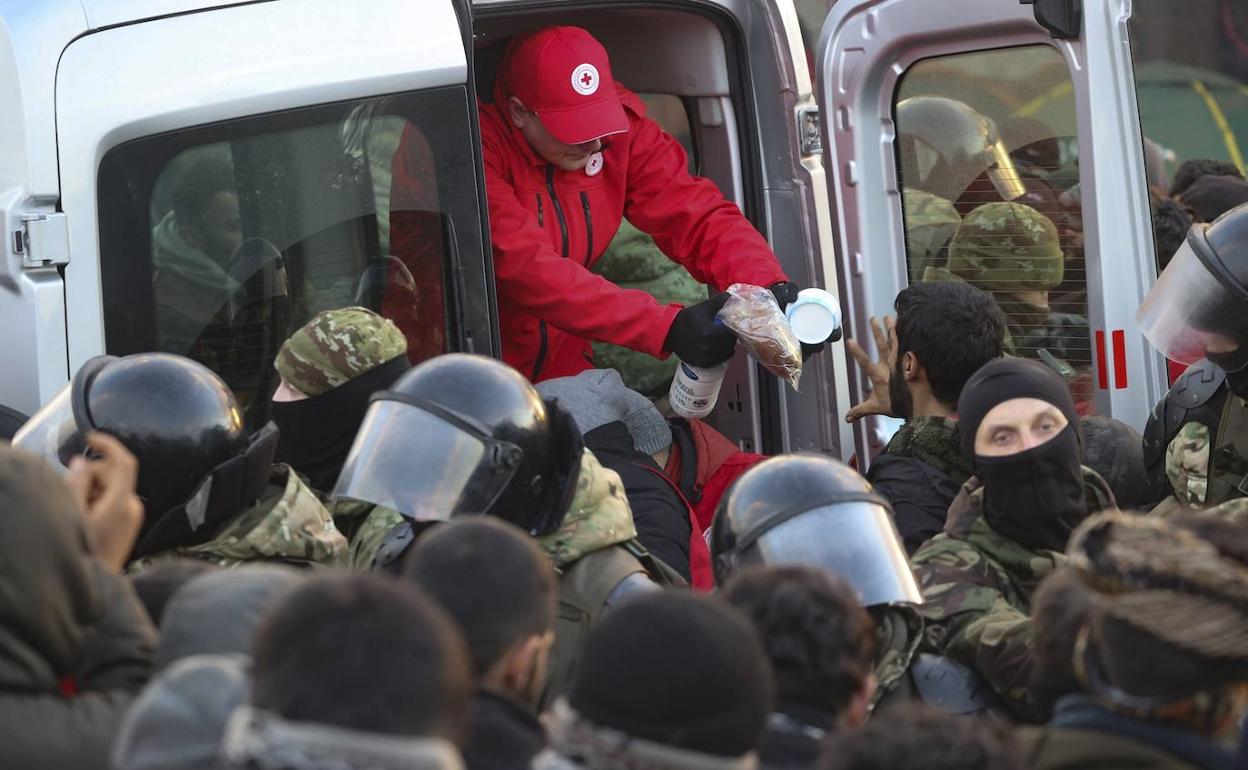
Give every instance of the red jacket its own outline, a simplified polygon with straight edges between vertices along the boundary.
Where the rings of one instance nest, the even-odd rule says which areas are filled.
[[[694,533],[706,533],[711,528],[716,510],[722,497],[740,475],[767,457],[764,455],[742,451],[726,437],[704,422],[697,420],[672,419],[674,439],[664,473],[675,484],[692,506]]]
[[[589,340],[605,341],[661,357],[668,355],[662,344],[680,305],[662,306],[644,291],[624,289],[588,271],[613,238],[623,217],[654,237],[660,249],[700,281],[721,290],[738,281],[763,286],[787,279],[765,240],[711,181],[690,176],[683,148],[648,117],[638,96],[618,86],[630,126],[629,132],[604,138],[602,170],[596,175],[558,170],[538,157],[506,114],[505,76],[499,75],[494,104],[481,104],[481,126],[489,213],[504,360],[535,381],[573,375],[591,367]]]

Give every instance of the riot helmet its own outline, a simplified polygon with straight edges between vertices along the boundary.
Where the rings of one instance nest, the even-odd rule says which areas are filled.
[[[910,568],[888,504],[860,474],[833,458],[815,454],[801,453],[768,458],[743,474],[720,501],[712,526],[711,547],[716,583],[722,585],[733,574],[749,564],[797,564],[817,567],[833,572],[853,585],[865,607],[903,603],[922,604],[922,598]]]
[[[1136,320],[1148,341],[1169,359],[1189,365],[1205,357],[1226,372],[1233,388],[1248,379],[1248,216],[1248,203],[1228,212],[1212,223],[1193,225],[1184,244],[1176,253],[1138,310]],[[1240,387],[1235,390],[1242,396],[1247,388]]]
[[[1024,195],[1026,190],[994,122],[963,102],[943,97],[921,96],[902,100],[896,107],[896,125],[899,138],[900,163],[905,184],[941,197],[951,202],[957,202],[977,178],[986,173],[1002,200],[1013,201]]]
[[[422,362],[397,380],[391,389],[373,394],[371,403],[332,494],[333,498],[357,500],[388,507],[415,521],[446,520],[465,513],[497,515],[536,536],[553,532],[561,524],[575,489],[583,444],[574,422],[552,402],[545,402],[529,382],[510,366],[480,355],[447,354]]]
[[[145,519],[134,554],[137,558],[174,547],[207,542],[224,522],[258,498],[265,487],[277,441],[277,429],[270,424],[249,439],[237,402],[225,383],[207,367],[190,359],[168,353],[142,353],[123,357],[101,356],[88,360],[65,388],[26,423],[14,438],[14,445],[43,456],[55,467],[64,471],[73,456],[86,453],[85,435],[92,430],[108,433],[121,441],[140,463],[137,493],[145,505]]]

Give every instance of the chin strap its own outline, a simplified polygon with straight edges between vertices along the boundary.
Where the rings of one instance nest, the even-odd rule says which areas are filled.
[[[211,539],[225,522],[250,506],[262,496],[268,484],[280,434],[276,425],[270,422],[253,435],[246,449],[213,469],[186,502],[160,515],[135,549],[134,559],[177,547],[201,544]]]

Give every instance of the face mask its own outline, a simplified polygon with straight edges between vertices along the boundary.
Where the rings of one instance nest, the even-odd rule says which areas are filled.
[[[1028,548],[1064,552],[1071,532],[1088,513],[1084,496],[1080,463],[1081,456],[1078,437],[1072,424],[1067,426],[1063,431],[1042,445],[1018,454],[1001,457],[975,457],[975,471],[984,486],[984,517],[994,531]]]
[[[405,357],[399,357],[381,365],[340,386],[317,396],[297,401],[271,403],[271,417],[282,431],[276,459],[288,464],[307,478],[314,489],[327,493],[333,488],[367,410],[371,393],[387,388],[410,366]]]

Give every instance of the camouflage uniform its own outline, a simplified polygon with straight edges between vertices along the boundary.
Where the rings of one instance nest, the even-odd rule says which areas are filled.
[[[407,352],[407,342],[401,331],[389,320],[363,307],[350,307],[321,312],[283,344],[274,362],[275,368],[285,381],[309,397],[320,395],[349,381]]]
[[[592,267],[593,272],[622,287],[642,290],[652,295],[662,304],[692,305],[707,298],[707,288],[698,282],[681,266],[666,257],[650,236],[624,220],[605,252]],[[660,360],[649,355],[606,343],[594,342],[593,347],[593,362],[596,367],[617,369],[628,387],[653,398],[665,395],[676,369],[676,357]]]
[[[372,568],[377,554],[391,530],[403,521],[403,516],[391,508],[361,501],[345,499],[328,501],[327,505],[333,516],[335,523],[348,539],[350,544],[348,562],[352,569],[366,571]]]
[[[586,448],[583,455],[580,471],[577,476],[577,488],[570,507],[557,531],[539,538],[538,543],[554,564],[557,570],[562,570],[592,552],[632,540],[637,534],[628,500],[618,474],[602,466],[592,452]]]
[[[922,651],[945,655],[976,670],[1003,699],[1015,718],[1034,721],[1039,715],[1028,688],[1032,665],[1033,631],[1029,615],[1031,598],[1039,583],[1066,560],[1061,553],[1042,550],[1032,551],[992,531],[982,515],[982,486],[972,476],[951,507],[945,533],[930,540],[911,559],[925,602],[919,611],[926,621]],[[1085,467],[1084,482],[1090,512],[1112,507],[1112,495],[1101,478]]]
[[[974,473],[971,465],[961,452],[957,419],[927,415],[909,420],[896,432],[884,451],[893,456],[914,458],[930,465],[948,476],[958,485],[964,484]]]
[[[335,527],[333,519],[311,489],[288,466],[275,465],[265,494],[254,504],[235,517],[211,540],[202,544],[176,548],[136,560],[126,570],[135,575],[163,561],[185,558],[207,561],[221,567],[230,568],[257,561],[283,562],[303,566],[346,566],[348,545],[346,539]]]
[[[962,220],[956,209],[950,201],[928,192],[908,187],[903,194],[903,200],[908,268],[911,282],[920,282],[926,269],[943,267],[947,262],[949,244]]]
[[[877,647],[874,674],[878,684],[870,705],[875,710],[884,710],[893,704],[910,700],[914,697],[913,688],[907,683],[907,674],[922,642],[924,625],[923,619],[915,607],[906,605],[895,605],[869,609],[877,627]]]
[[[1161,507],[1206,507],[1247,495],[1248,453],[1244,449],[1248,444],[1248,402],[1228,392],[1216,435],[1212,434],[1207,424],[1194,421],[1183,424],[1166,449],[1165,470],[1173,495]]]

